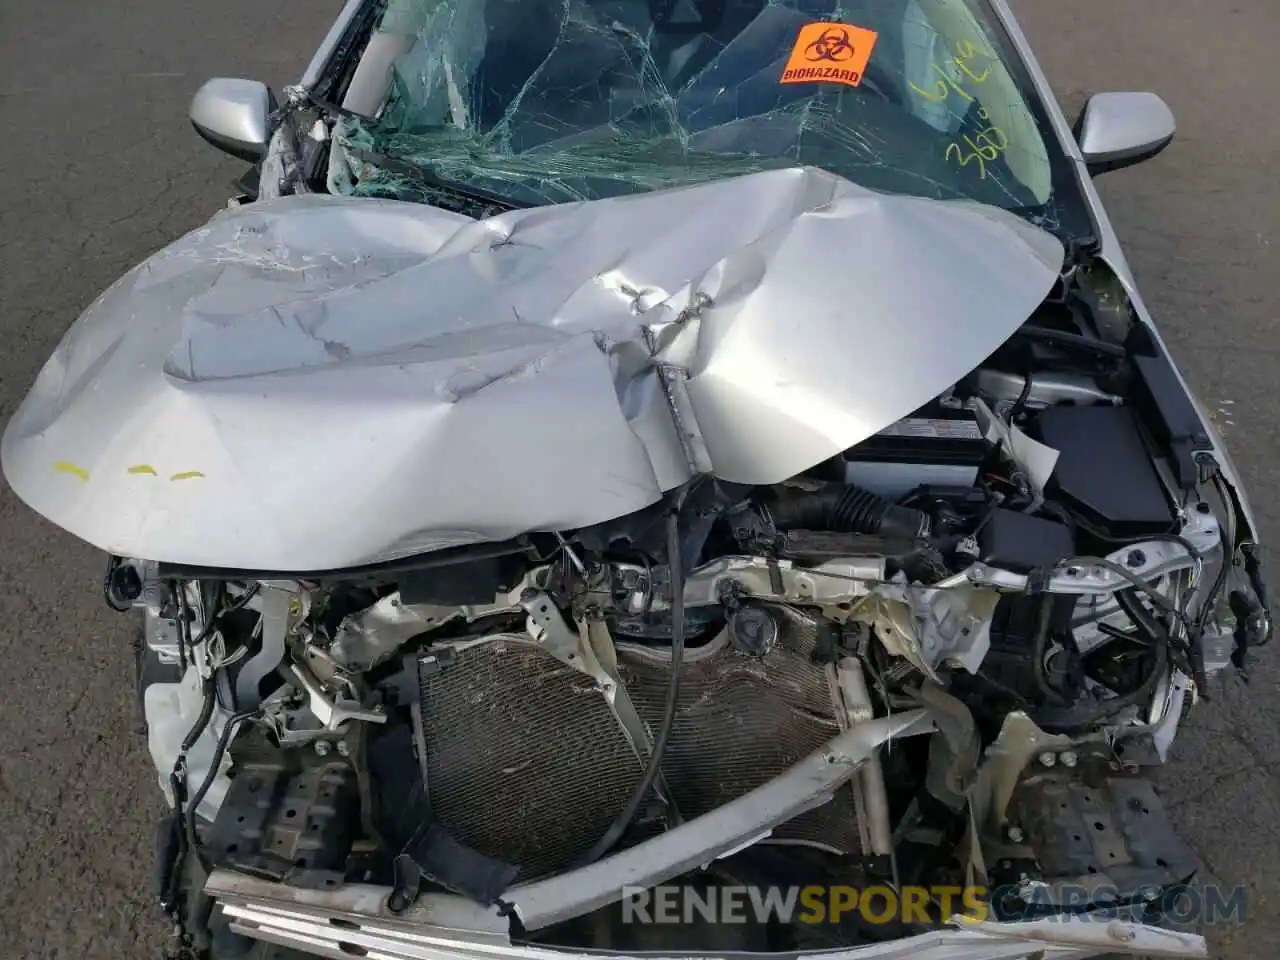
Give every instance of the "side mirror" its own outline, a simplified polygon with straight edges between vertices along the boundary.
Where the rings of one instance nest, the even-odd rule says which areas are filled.
[[[257,163],[265,156],[269,135],[269,119],[277,104],[274,95],[266,85],[257,81],[227,78],[214,78],[206,82],[194,95],[189,111],[189,117],[198,134],[209,143],[220,150],[250,163]]]
[[[1095,175],[1137,164],[1158,154],[1172,141],[1176,130],[1175,120],[1169,107],[1158,95],[1145,92],[1110,92],[1095,95],[1089,99],[1075,127],[1075,134],[1089,172]]]

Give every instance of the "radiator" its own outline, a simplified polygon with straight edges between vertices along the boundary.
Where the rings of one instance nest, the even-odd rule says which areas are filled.
[[[478,851],[521,866],[520,881],[565,869],[607,830],[640,781],[642,765],[594,680],[554,659],[523,635],[503,635],[457,645],[448,665],[438,669],[443,657],[426,658],[421,671],[421,735],[427,791],[435,814],[455,837]],[[814,629],[797,618],[789,623],[774,651],[760,660],[735,651],[723,634],[702,647],[689,647],[684,658],[677,715],[663,763],[663,776],[681,816],[692,820],[762,784],[820,746],[840,730],[827,670],[811,661]],[[619,676],[653,738],[661,722],[670,671],[669,649],[619,644]],[[858,826],[851,793],[846,787],[831,802],[775,829],[777,839],[809,842],[845,853],[858,853]]]

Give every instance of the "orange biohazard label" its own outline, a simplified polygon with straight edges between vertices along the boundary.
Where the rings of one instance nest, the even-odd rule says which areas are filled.
[[[816,22],[805,25],[800,31],[779,83],[832,82],[855,87],[860,84],[878,35],[876,31],[842,23]]]

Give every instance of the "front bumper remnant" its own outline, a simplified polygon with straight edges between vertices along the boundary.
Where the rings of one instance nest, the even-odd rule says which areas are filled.
[[[489,909],[454,896],[428,895],[417,902],[414,921],[391,918],[385,910],[386,888],[351,884],[333,892],[294,888],[221,870],[211,876],[207,890],[216,897],[233,933],[336,960],[357,956],[375,956],[383,960],[564,960],[587,957],[587,953],[511,942],[506,919]],[[957,916],[952,922],[958,927],[897,940],[818,954],[824,960],[1075,960],[1119,954],[1159,957],[1207,958],[1204,938],[1118,919],[1057,918],[1008,923],[971,923]],[[663,960],[650,954],[643,958],[611,953],[611,960]]]
[[[487,906],[449,894],[426,894],[407,910],[395,915],[387,907],[390,888],[353,884],[325,890],[301,889],[222,869],[213,871],[205,887],[236,934],[340,960],[358,954],[393,960],[563,960],[571,951],[511,942],[508,913],[514,913],[526,931],[538,930],[620,900],[624,887],[653,886],[729,854],[765,836],[779,824],[825,801],[888,740],[933,732],[936,724],[928,710],[917,710],[860,724],[838,735],[820,749],[773,780],[714,811],[589,866],[508,890],[504,905]],[[1179,957],[1206,957],[1204,939],[1119,920],[1101,923],[1065,918],[1060,922],[966,924],[904,939],[822,954],[832,960],[1013,960],[1031,955],[1072,960],[1115,951]]]

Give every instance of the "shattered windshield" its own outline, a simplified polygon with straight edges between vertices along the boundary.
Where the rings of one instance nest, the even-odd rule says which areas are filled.
[[[378,29],[400,43],[387,99],[375,118],[344,118],[335,127],[329,186],[334,192],[440,202],[468,191],[518,207],[583,200],[685,185],[779,167],[814,165],[873,189],[945,199],[967,198],[1004,207],[1053,230],[1059,227],[1063,156],[1057,151],[1004,37],[980,0],[390,0]]]

